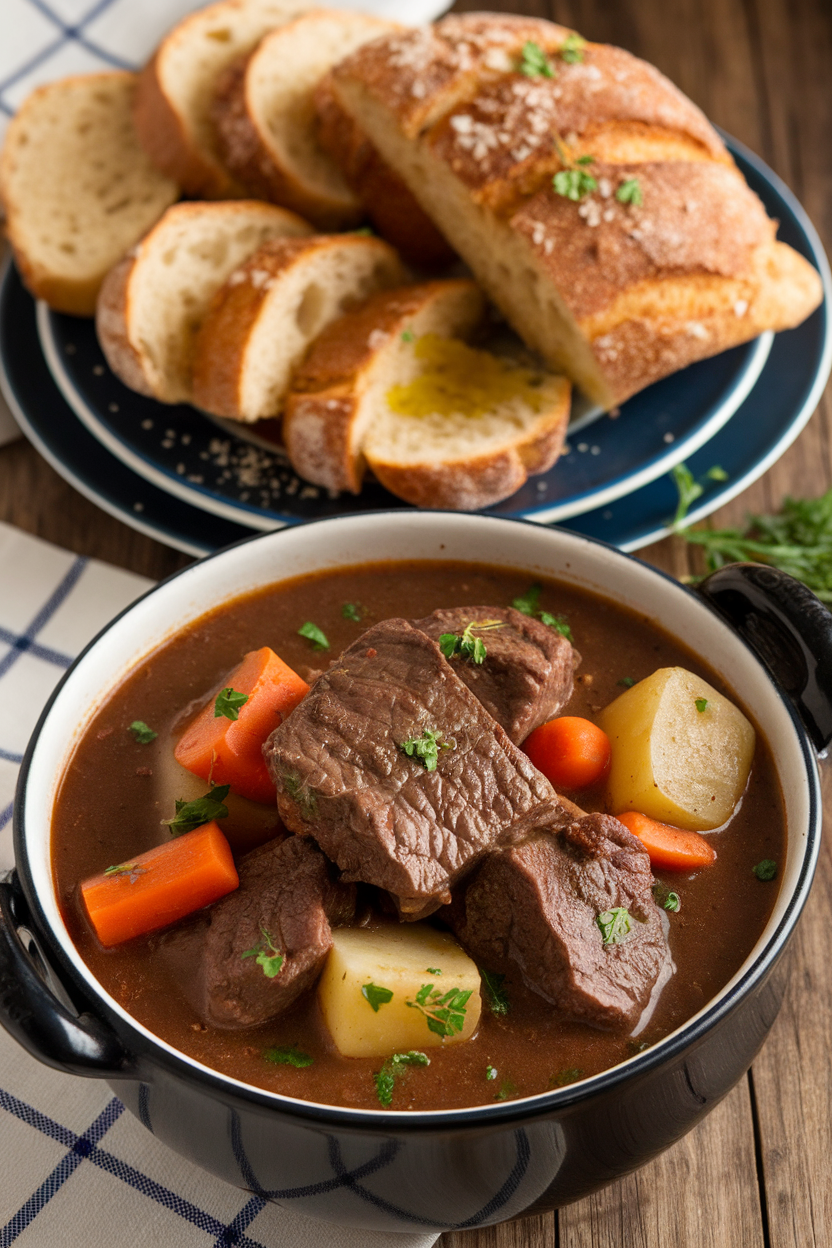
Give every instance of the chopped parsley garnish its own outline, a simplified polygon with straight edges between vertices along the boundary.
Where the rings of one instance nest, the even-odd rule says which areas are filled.
[[[241,693],[230,687],[226,687],[220,691],[215,700],[214,707],[214,718],[224,717],[232,721],[238,721],[240,708],[246,704],[249,699],[249,695]]]
[[[753,867],[753,873],[758,880],[765,882],[773,880],[777,874],[777,864],[774,860],[766,859],[760,862]]]
[[[428,973],[437,976],[442,973],[440,968],[426,968],[426,973]]]
[[[110,866],[104,870],[103,874],[108,877],[124,875],[128,875],[131,883],[135,883],[139,876],[147,872],[149,868],[140,866],[137,863],[126,863]]]
[[[504,988],[505,975],[479,968],[480,975],[485,989],[486,1002],[491,1012],[497,1015],[507,1015],[510,1008],[509,1000]]]
[[[678,531],[687,517],[690,507],[704,493],[706,481],[726,481],[729,475],[718,465],[712,466],[701,480],[697,481],[685,463],[679,463],[672,468],[671,475],[677,489],[678,501],[671,527]],[[684,536],[689,540],[696,540],[686,532]]]
[[[139,744],[148,744],[157,738],[158,734],[154,731],[143,721],[138,720],[132,722],[129,726],[129,730]]]
[[[432,984],[422,985],[414,1000],[406,1000],[406,1006],[420,1010],[425,1017],[430,1031],[443,1037],[449,1037],[462,1032],[464,1027],[467,1003],[471,995],[471,990],[464,990],[455,987],[443,993]]]
[[[485,1073],[486,1080],[490,1081],[495,1080],[498,1076],[498,1069],[490,1065],[489,1064],[486,1068],[486,1075]]]
[[[555,76],[543,48],[534,41],[528,41],[523,45],[519,67],[519,72],[529,77],[541,76],[551,78]]]
[[[674,892],[670,892],[664,902],[664,909],[671,912],[679,912],[681,902],[678,894]]]
[[[264,942],[244,952],[241,956],[241,960],[251,957],[256,957],[256,964],[261,967],[265,976],[270,979],[275,978],[282,969],[285,959],[283,954],[275,944],[272,937],[262,925],[260,929]]]
[[[175,799],[175,815],[173,819],[161,821],[164,825],[169,827],[173,836],[179,836],[194,830],[208,822],[228,816],[228,809],[223,803],[230,790],[231,785],[215,786],[202,797],[186,802],[179,799]]]
[[[391,1104],[396,1078],[404,1073],[404,1068],[411,1066],[426,1066],[430,1065],[430,1060],[425,1053],[418,1051],[409,1051],[394,1054],[385,1061],[380,1071],[373,1075],[378,1099],[382,1106],[386,1107]]]
[[[436,770],[440,750],[447,750],[455,748],[455,743],[450,743],[440,739],[442,734],[430,729],[425,729],[420,737],[407,740],[399,744],[398,748],[409,757],[413,758],[422,764],[427,771],[431,772]]]
[[[538,612],[541,622],[545,625],[554,629],[563,635],[568,641],[572,642],[572,633],[569,624],[562,618],[545,611]]]
[[[285,1064],[300,1068],[312,1066],[314,1058],[303,1052],[296,1046],[270,1047],[264,1051],[264,1056],[267,1060],[276,1064]]]
[[[411,343],[415,341],[415,335],[412,329],[407,328],[401,332],[401,341],[405,343]]]
[[[569,64],[581,63],[584,59],[584,52],[586,40],[576,32],[572,32],[567,37],[559,50],[559,54],[562,60]]]
[[[510,1080],[504,1080],[501,1086],[494,1098],[497,1101],[502,1101],[510,1098],[516,1091],[516,1085]]]
[[[556,193],[574,202],[580,202],[598,188],[597,180],[583,169],[579,168],[559,170],[553,177],[553,185]]]
[[[706,710],[709,704],[708,699],[701,697],[695,699],[695,705],[698,713],[702,713]]]
[[[622,942],[631,929],[631,921],[628,909],[621,907],[616,907],[598,915],[596,921],[601,931],[604,945],[617,944]]]
[[[625,688],[630,688],[636,683],[633,677],[622,677],[617,681],[617,685],[621,686]]]
[[[303,817],[308,820],[315,815],[317,807],[317,794],[309,788],[296,772],[286,772],[283,777],[283,782],[289,795],[299,806]]]
[[[553,1086],[561,1087],[566,1086],[579,1080],[583,1075],[583,1070],[579,1068],[569,1068],[552,1077],[551,1082]]]
[[[311,621],[307,621],[297,630],[298,634],[308,639],[312,642],[314,650],[322,650],[330,648],[329,641],[321,629]]]
[[[554,629],[562,634],[568,641],[572,641],[571,628],[563,617],[556,616],[549,612],[539,609],[539,603],[542,587],[539,583],[534,583],[524,594],[514,598],[511,605],[522,614],[540,619],[543,624]]]
[[[641,206],[643,203],[643,193],[638,179],[634,178],[630,178],[622,182],[619,186],[616,192],[616,199],[623,204],[631,204],[634,206]]]
[[[347,602],[342,605],[341,613],[343,618],[355,622],[360,622],[362,617],[361,609],[358,604]]]
[[[376,985],[370,982],[362,986],[361,991],[362,995],[368,1002],[371,1006],[374,1012],[378,1012],[381,1005],[388,1003],[392,1000],[394,994],[390,989]]]
[[[450,660],[457,655],[466,660],[481,666],[487,656],[487,652],[485,644],[480,637],[474,637],[475,632],[488,631],[504,627],[504,622],[496,619],[489,619],[480,621],[470,621],[466,626],[461,635],[450,633],[439,635],[439,646],[444,656]]]
[[[655,902],[666,910],[672,912],[678,912],[681,906],[680,896],[675,892],[670,891],[664,883],[657,881],[652,888],[652,892]]]

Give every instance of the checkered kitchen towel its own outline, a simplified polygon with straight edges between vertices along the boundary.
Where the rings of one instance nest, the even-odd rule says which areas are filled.
[[[430,1248],[434,1235],[393,1235],[331,1227],[267,1203],[195,1168],[154,1138],[101,1082],[60,1074],[31,1059],[0,1027],[0,1248],[148,1248],[399,1248]],[[80,649],[110,618],[151,585],[147,579],[65,552],[0,523],[0,874],[12,865],[11,820],[14,783],[26,742],[48,695]]]

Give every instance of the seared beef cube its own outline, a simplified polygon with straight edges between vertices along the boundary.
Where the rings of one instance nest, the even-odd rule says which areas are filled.
[[[638,840],[613,817],[592,813],[554,834],[545,831],[526,843],[490,855],[443,914],[466,950],[485,968],[501,972],[519,970],[525,983],[568,1017],[605,1029],[632,1029],[649,1002],[654,988],[662,985],[673,970],[666,938],[667,920],[653,899],[649,858]],[[607,944],[597,918],[620,907],[629,913],[629,931]]]
[[[483,606],[443,609],[412,623],[436,641],[444,634],[462,636],[467,626],[480,621],[501,621],[501,627],[472,632],[472,637],[481,639],[487,651],[484,662],[477,663],[459,653],[450,659],[452,667],[516,744],[522,743],[532,730],[555,716],[572,696],[574,671],[581,657],[567,639],[556,630],[513,609]]]
[[[424,915],[449,898],[448,889],[488,850],[517,838],[550,806],[560,810],[553,788],[516,747],[457,675],[430,638],[403,620],[388,620],[368,630],[330,666],[263,748],[276,789],[279,815],[293,832],[311,834],[349,879],[376,885],[393,894],[403,916]],[[402,749],[404,743],[424,737],[426,730],[437,734],[435,770]]]
[[[167,942],[168,955],[182,971],[191,970],[184,982],[186,993],[205,1022],[223,1028],[243,1028],[260,1024],[284,1012],[317,981],[332,943],[330,927],[351,923],[355,909],[355,886],[333,881],[331,868],[318,848],[309,839],[290,836],[282,841],[271,841],[243,857],[238,864],[239,888],[209,908],[199,924]]]

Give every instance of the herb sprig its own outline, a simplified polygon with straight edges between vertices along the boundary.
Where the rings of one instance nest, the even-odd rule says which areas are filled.
[[[487,656],[487,649],[481,637],[475,637],[474,633],[493,630],[504,627],[504,622],[497,619],[489,619],[480,621],[470,621],[461,634],[447,633],[439,636],[439,646],[444,656],[449,659],[457,656],[481,666]]]
[[[264,940],[256,946],[244,952],[241,956],[241,961],[250,957],[256,957],[256,964],[261,967],[265,976],[270,979],[275,978],[282,969],[285,959],[283,954],[275,944],[273,938],[267,930],[261,926],[260,930]]]
[[[569,641],[573,640],[570,626],[563,618],[539,609],[539,600],[543,587],[538,583],[533,583],[525,594],[513,598],[511,606],[523,614],[533,618],[539,618],[544,625],[553,628],[560,633]]]
[[[463,1031],[468,1000],[472,994],[470,990],[465,990],[455,987],[443,993],[432,982],[421,986],[414,1000],[407,1000],[405,1004],[409,1007],[420,1010],[425,1017],[430,1031],[443,1037],[450,1037]]]
[[[132,722],[128,729],[138,743],[143,744],[148,744],[157,738],[158,733],[153,730],[143,721],[138,720]]]
[[[224,687],[215,699],[214,708],[214,718],[224,717],[232,721],[237,721],[239,717],[239,710],[249,701],[249,696],[235,690],[231,687]]]
[[[373,1075],[378,1099],[382,1106],[387,1107],[391,1104],[396,1080],[403,1073],[405,1068],[411,1066],[429,1066],[430,1060],[426,1054],[420,1051],[410,1051],[394,1054],[385,1061],[380,1071]]]
[[[628,910],[622,907],[615,907],[598,915],[596,920],[601,932],[604,945],[617,944],[622,943],[631,930],[631,920]]]
[[[498,1015],[507,1015],[510,1009],[510,1004],[508,996],[504,988],[505,974],[490,972],[480,967],[480,974],[485,991],[486,1003],[493,1014]]]
[[[571,64],[581,63],[584,59],[584,51],[586,44],[586,40],[576,32],[571,32],[566,38],[559,51],[560,58],[566,63]]]
[[[325,650],[330,648],[330,644],[326,636],[320,628],[311,621],[307,621],[297,630],[298,634],[309,640],[312,644],[315,650]]]
[[[111,877],[127,875],[131,884],[136,882],[140,875],[147,873],[148,869],[133,862],[128,862],[107,867],[103,873],[105,877]]]
[[[533,41],[527,41],[522,47],[520,64],[518,68],[520,73],[528,77],[540,77],[553,78],[555,75],[544,50],[540,45]]]
[[[388,1003],[392,1000],[394,994],[391,990],[385,987],[376,985],[372,982],[362,985],[361,991],[362,995],[372,1007],[373,1011],[377,1013],[381,1005]]]
[[[623,204],[631,204],[637,207],[643,205],[643,191],[637,178],[630,178],[623,181],[616,190],[616,200]]]
[[[421,763],[427,771],[432,772],[436,770],[440,750],[449,750],[455,748],[455,743],[443,740],[441,732],[426,728],[420,737],[412,738],[400,743],[398,747],[403,753]]]
[[[214,820],[227,817],[229,812],[224,802],[230,790],[230,784],[215,787],[201,797],[188,802],[175,799],[175,814],[173,819],[161,821],[164,825],[169,827],[173,836],[180,836]]]

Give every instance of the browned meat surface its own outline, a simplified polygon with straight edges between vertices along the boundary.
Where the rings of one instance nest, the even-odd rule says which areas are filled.
[[[452,905],[442,912],[464,947],[483,967],[500,972],[518,968],[525,983],[569,1017],[605,1029],[632,1029],[650,1000],[654,986],[672,971],[666,936],[666,919],[652,897],[653,880],[648,857],[637,839],[613,817],[592,813],[554,834],[545,832],[524,844],[489,855],[477,873],[464,884]],[[629,911],[630,929],[619,942],[605,944],[597,916],[619,907]]]
[[[567,639],[556,630],[514,609],[484,606],[436,610],[432,615],[412,622],[437,642],[442,634],[462,635],[468,625],[475,621],[499,620],[503,626],[473,633],[482,639],[488,653],[480,665],[458,654],[450,659],[452,667],[517,745],[537,727],[555,716],[572,695],[574,670],[581,658]]]
[[[355,886],[333,881],[330,867],[320,850],[309,840],[290,836],[282,841],[271,841],[246,855],[238,862],[239,888],[208,909],[198,923],[163,942],[164,956],[184,985],[188,997],[206,1023],[225,1028],[242,1028],[260,1024],[282,1013],[317,980],[331,945],[331,927],[352,922],[355,909]],[[251,950],[264,950],[264,957],[272,956],[270,945],[284,958],[278,973],[270,977],[256,955],[242,956]]]
[[[547,810],[561,811],[555,792],[459,678],[431,639],[404,620],[387,620],[366,631],[315,683],[307,696],[270,736],[264,750],[276,787],[279,815],[291,830],[312,835],[349,880],[362,880],[391,892],[405,917],[422,916],[449,899],[448,890],[488,850],[518,838]],[[430,729],[442,743],[434,771],[401,749],[405,742],[422,737]]]

